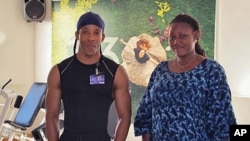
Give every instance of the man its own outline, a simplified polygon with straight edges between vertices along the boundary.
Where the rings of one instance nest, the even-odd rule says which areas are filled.
[[[113,61],[102,55],[100,46],[105,37],[104,30],[105,25],[103,20],[98,14],[91,12],[87,12],[80,17],[77,26],[77,30],[75,33],[76,41],[79,40],[79,45],[78,52],[72,56],[64,60],[60,63],[52,67],[47,80],[48,86],[48,91],[46,95],[46,130],[48,141],[110,141],[111,139],[107,131],[109,108],[114,100],[119,118],[119,123],[117,126],[116,132],[114,136],[114,141],[125,141],[128,133],[131,117],[131,98],[129,92],[129,82],[128,77],[124,68]],[[64,131],[60,137],[59,121],[59,116],[61,104],[61,99],[64,107]],[[75,43],[74,49],[75,51],[76,44]]]

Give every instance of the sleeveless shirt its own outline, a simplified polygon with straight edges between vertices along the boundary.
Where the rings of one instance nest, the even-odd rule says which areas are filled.
[[[116,71],[119,65],[106,57],[102,56],[100,60],[98,65],[96,64],[87,65],[82,63],[77,59],[76,54],[66,59],[57,65],[59,69],[60,73],[61,90],[62,94],[62,99],[64,110],[64,130],[60,138],[60,141],[110,141],[110,137],[107,132],[108,116],[110,106],[114,99],[112,95],[114,84],[114,79]],[[96,68],[98,68],[99,75],[104,75],[104,84],[90,84],[90,76],[96,74]]]

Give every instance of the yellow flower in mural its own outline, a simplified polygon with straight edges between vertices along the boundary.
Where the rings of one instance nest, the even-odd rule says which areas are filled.
[[[92,7],[93,4],[97,3],[98,0],[78,0],[78,5],[85,6],[83,7],[88,8]]]
[[[167,2],[163,2],[155,1],[155,2],[157,5],[159,9],[157,11],[157,15],[162,18],[163,18],[165,13],[169,11],[171,10],[169,9],[171,9],[169,4]],[[161,20],[164,22],[164,19]]]

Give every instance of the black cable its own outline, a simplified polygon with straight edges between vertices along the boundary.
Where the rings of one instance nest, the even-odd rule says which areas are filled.
[[[13,79],[9,79],[2,87],[3,90],[5,86],[9,84],[12,80]]]

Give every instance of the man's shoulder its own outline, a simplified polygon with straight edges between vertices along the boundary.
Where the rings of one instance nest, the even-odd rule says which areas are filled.
[[[103,56],[103,61],[107,62],[108,63],[119,65],[120,64],[111,59],[105,56]]]
[[[101,63],[103,64],[103,68],[104,66],[108,71],[114,75],[117,70],[117,69],[120,65],[121,64],[117,63],[113,60],[107,57],[103,56]]]
[[[60,71],[61,71],[70,64],[71,64],[75,57],[74,58],[74,54],[73,56],[67,58],[63,60],[59,63],[57,65]]]
[[[59,64],[64,64],[69,62],[73,60],[71,59],[74,59],[74,55],[72,56],[71,56],[65,59],[58,63]]]

